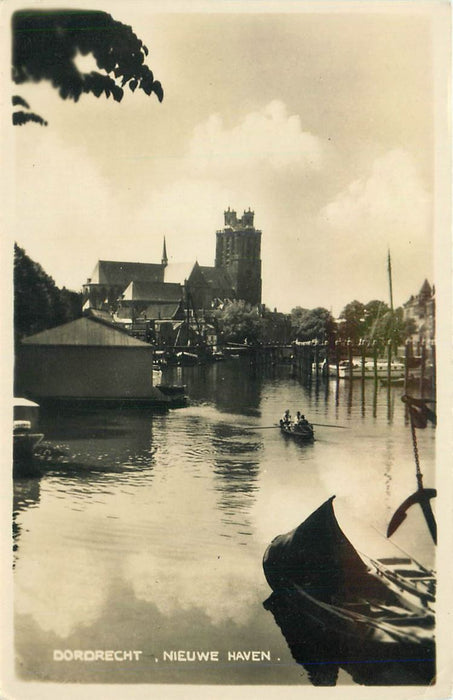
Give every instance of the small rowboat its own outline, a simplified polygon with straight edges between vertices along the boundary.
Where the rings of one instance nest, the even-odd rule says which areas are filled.
[[[409,557],[389,557],[373,560],[359,554],[340,529],[333,510],[333,496],[319,508],[295,530],[274,539],[265,552],[263,566],[266,578],[274,593],[264,604],[274,615],[297,661],[304,664],[308,661],[303,639],[309,634],[316,656],[308,663],[315,663],[317,650],[322,646],[329,658],[345,668],[347,664],[363,668],[374,666],[392,673],[398,667],[402,684],[430,684],[435,676],[434,608],[436,579],[434,572],[423,567]]]
[[[307,421],[295,424],[286,422],[280,419],[280,428],[282,433],[287,436],[300,441],[310,441],[314,439],[314,430],[312,425]]]

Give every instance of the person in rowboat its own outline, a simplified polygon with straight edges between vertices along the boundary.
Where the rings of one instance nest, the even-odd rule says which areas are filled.
[[[313,429],[313,427],[308,421],[302,413],[299,410],[296,415],[296,419],[294,423],[294,427],[298,427],[302,428],[307,427],[311,429]]]
[[[280,422],[286,426],[290,426],[291,422],[291,417],[289,409],[286,409]]]

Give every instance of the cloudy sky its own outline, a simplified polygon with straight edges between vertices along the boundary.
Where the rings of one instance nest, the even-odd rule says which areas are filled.
[[[391,248],[395,304],[401,304],[421,287],[425,277],[433,281],[433,243],[436,232],[435,155],[443,122],[437,95],[439,24],[445,26],[447,3],[399,3],[309,4],[275,5],[246,2],[204,5],[167,2],[164,11],[152,2],[90,3],[91,8],[107,9],[116,19],[130,25],[151,51],[147,62],[166,91],[162,105],[154,96],[127,92],[121,104],[84,94],[78,104],[63,100],[45,83],[15,88],[49,124],[46,128],[31,124],[11,129],[14,155],[13,237],[60,285],[79,290],[99,259],[159,262],[165,234],[170,261],[214,264],[215,231],[223,226],[223,211],[229,206],[240,213],[250,206],[255,212],[255,225],[262,230],[263,302],[285,312],[298,305],[310,308],[323,305],[337,315],[350,300],[388,299],[387,250]]]

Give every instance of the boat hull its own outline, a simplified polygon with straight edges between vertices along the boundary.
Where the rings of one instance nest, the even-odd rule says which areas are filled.
[[[312,601],[302,592],[289,587],[287,590],[272,594],[262,605],[272,614],[286,641],[295,661],[303,666],[307,671],[311,681],[316,685],[335,685],[332,681],[332,672],[335,679],[340,667],[346,670],[357,683],[365,685],[428,685],[432,683],[436,673],[435,656],[435,648],[433,640],[412,644],[397,643],[391,644],[384,644],[368,636],[364,627],[363,634],[358,634],[356,624],[345,625],[343,618],[332,611],[327,611],[322,616],[316,601]]]
[[[303,428],[297,429],[292,428],[294,427],[289,427],[282,423],[281,422],[280,428],[283,435],[297,441],[304,442],[309,442],[314,440],[314,432],[312,426],[307,426]]]
[[[40,469],[35,459],[34,451],[43,438],[43,434],[37,433],[23,432],[25,433],[15,433],[13,436],[13,476],[17,477],[28,476],[38,476],[40,473]]]
[[[272,611],[290,647],[300,645],[307,631],[316,644],[327,643],[327,653],[334,654],[339,664],[352,663],[366,664],[373,660],[388,664],[404,680],[410,667],[410,683],[431,683],[435,673],[434,614],[433,610],[435,578],[433,573],[423,568],[410,559],[384,559],[373,561],[360,556],[341,530],[334,515],[332,503],[330,499],[297,528],[274,539],[265,552],[263,566],[266,578],[274,593],[264,606]]]

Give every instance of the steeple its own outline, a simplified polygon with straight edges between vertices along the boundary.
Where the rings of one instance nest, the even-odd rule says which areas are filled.
[[[164,235],[163,242],[163,247],[161,264],[166,267],[168,264],[168,260],[166,248],[166,242],[165,237]]]

